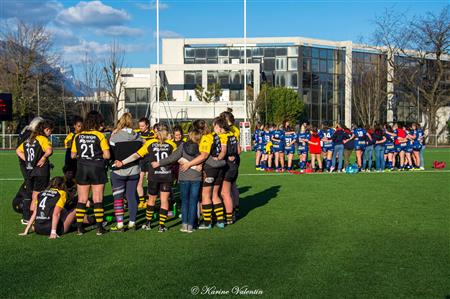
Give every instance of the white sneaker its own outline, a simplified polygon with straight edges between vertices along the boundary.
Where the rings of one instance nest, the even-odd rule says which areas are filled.
[[[21,219],[21,224],[24,225],[28,225],[29,220],[28,222],[28,220]]]
[[[180,232],[188,232],[188,225],[186,224],[182,224],[181,229],[180,227]]]
[[[425,170],[425,168],[424,167],[420,167],[420,170]]]

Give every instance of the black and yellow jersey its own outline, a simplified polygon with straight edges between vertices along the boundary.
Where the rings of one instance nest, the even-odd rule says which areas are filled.
[[[38,134],[32,142],[28,139],[19,145],[18,150],[24,153],[25,157],[25,162],[26,170],[30,172],[33,176],[45,176],[49,175],[49,160],[47,159],[45,163],[41,168],[36,166],[39,161],[44,155],[46,150],[52,147],[51,143],[47,137]]]
[[[202,136],[199,147],[200,152],[207,153],[211,155],[213,157],[217,157],[220,155],[221,151],[221,145],[225,145],[227,144],[228,136],[226,133],[222,134],[211,133]]]
[[[161,143],[156,139],[151,139],[146,141],[142,147],[137,151],[137,154],[142,157],[146,157],[147,155],[150,163],[159,161],[168,157],[175,151],[177,147],[175,143],[171,140],[167,140]],[[165,166],[159,167],[155,169],[151,167],[149,168],[148,177],[149,181],[153,180],[159,182],[173,182],[172,168],[169,164],[169,166]]]
[[[77,154],[77,159],[79,163],[84,164],[93,165],[90,163],[95,163],[99,166],[104,166],[103,150],[109,150],[110,148],[108,142],[106,138],[101,132],[97,131],[83,131],[75,135],[74,140],[72,144],[71,152]]]
[[[66,137],[64,141],[64,148],[67,149],[71,149],[72,144],[73,140],[73,139],[75,135],[73,132],[70,132]]]
[[[240,131],[238,127],[234,125],[231,125],[230,128],[230,132],[232,132],[239,144],[240,140]]]
[[[145,131],[147,132],[142,132],[141,130],[137,129],[135,129],[134,132],[135,132],[145,141],[156,138],[155,137],[155,134],[153,130]]]
[[[227,136],[227,151],[226,156],[229,157],[235,157],[239,155],[238,149],[239,145],[239,139],[237,138],[235,133],[230,131],[230,132],[226,134]]]
[[[64,208],[67,199],[66,192],[62,190],[52,188],[42,192],[38,195],[38,199],[36,203],[37,214],[36,219],[36,223],[44,223],[51,220],[55,206],[62,208]]]

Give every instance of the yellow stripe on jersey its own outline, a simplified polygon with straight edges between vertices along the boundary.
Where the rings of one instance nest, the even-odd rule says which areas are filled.
[[[51,190],[54,190],[58,192],[60,196],[58,202],[57,201],[56,206],[61,207],[59,208],[64,208],[65,205],[67,200],[66,192],[64,190],[54,189],[56,188],[51,188]]]
[[[138,155],[142,157],[143,157],[149,154],[148,149],[150,145],[159,141],[156,139],[149,139],[151,140],[147,140],[143,145],[137,152]]]
[[[201,137],[199,147],[199,151],[203,153],[210,153],[213,143],[214,139],[212,134],[206,134]]]
[[[240,138],[240,131],[238,127],[234,125],[233,124],[230,128],[230,130],[237,139],[239,142]]]
[[[37,135],[35,139],[39,144],[44,152],[49,148],[53,148],[52,147],[50,140],[46,137],[41,135]],[[18,150],[22,152],[24,152],[24,144],[29,140],[25,140],[22,144],[19,145]]]
[[[64,147],[67,149],[71,147],[72,142],[75,135],[73,132],[70,132],[66,137],[64,141]]]
[[[230,133],[223,133],[218,135],[220,140],[220,142],[222,145],[226,145],[228,140],[228,136],[233,136],[233,133],[229,132]]]
[[[172,146],[174,152],[177,148],[176,142],[175,144],[172,140],[169,139],[164,142]]]
[[[101,150],[108,150],[110,149],[108,141],[105,136],[101,132],[97,131],[93,130],[95,131],[83,131],[79,133],[74,136],[74,140],[76,139],[78,135],[94,135],[98,138],[100,142],[100,146]],[[77,153],[76,142],[72,142],[71,152],[76,153]]]

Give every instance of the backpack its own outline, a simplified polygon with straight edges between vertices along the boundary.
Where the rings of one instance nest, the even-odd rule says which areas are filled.
[[[444,169],[446,167],[446,163],[443,161],[436,161],[436,159],[433,163],[433,168],[438,169]]]

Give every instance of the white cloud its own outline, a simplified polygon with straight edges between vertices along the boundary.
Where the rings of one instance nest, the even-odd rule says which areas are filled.
[[[75,6],[70,7],[60,12],[55,20],[59,23],[77,26],[98,27],[121,25],[126,21],[130,20],[130,15],[125,11],[116,9],[110,6],[105,5],[100,1],[93,1],[89,2],[81,1]]]
[[[160,30],[160,38],[178,38],[182,37],[182,35],[173,31],[167,30]],[[157,31],[153,32],[153,35],[156,39],[157,34],[156,32]]]
[[[58,47],[62,45],[74,45],[79,43],[80,42],[79,38],[75,36],[73,32],[70,29],[57,27],[49,27],[47,28],[48,32],[52,35],[53,42],[56,47]]]
[[[110,26],[104,29],[99,29],[96,33],[101,34],[112,36],[138,36],[143,34],[143,30],[139,29],[140,28],[135,28],[119,25],[117,26]]]
[[[63,5],[59,2],[54,0],[46,1],[25,1],[1,0],[0,9],[0,19],[21,19],[19,20],[41,23],[47,23],[53,20],[59,12],[63,9]]]
[[[136,6],[141,9],[144,10],[156,10],[156,1],[152,1],[149,3],[136,3]],[[169,9],[169,5],[160,1],[159,4],[159,10]]]

